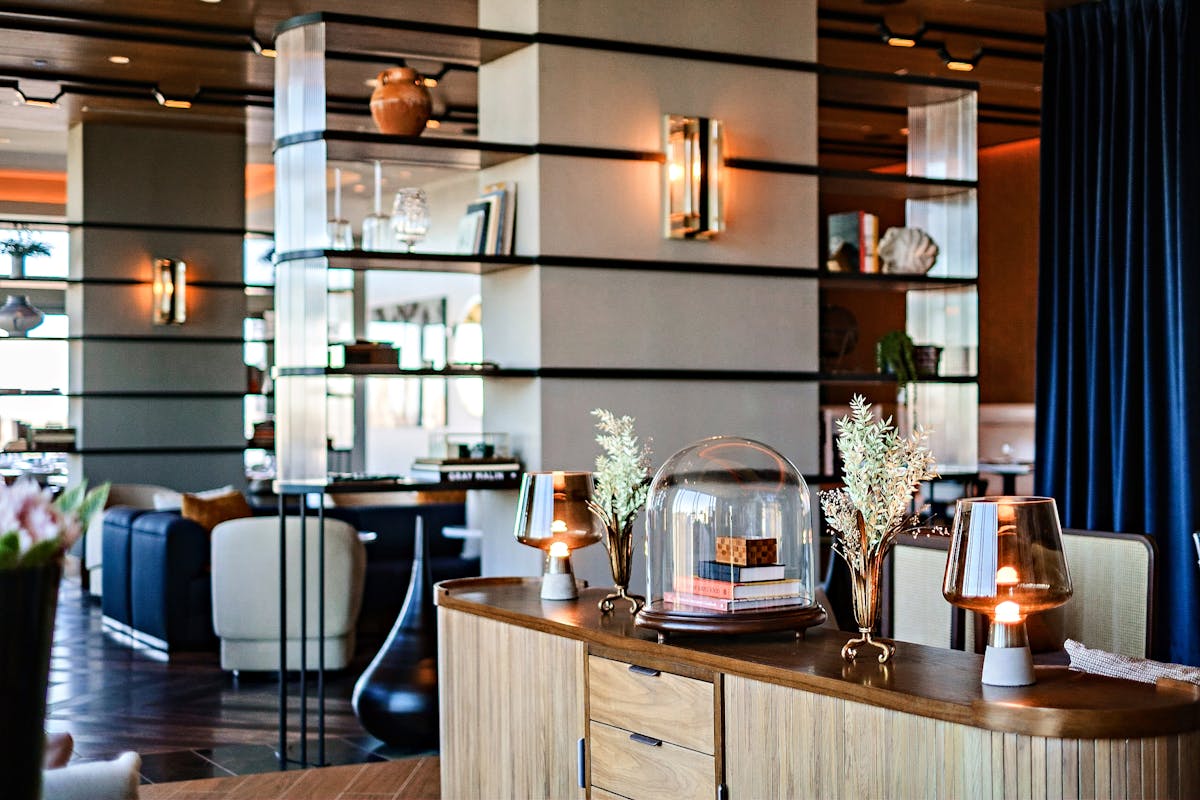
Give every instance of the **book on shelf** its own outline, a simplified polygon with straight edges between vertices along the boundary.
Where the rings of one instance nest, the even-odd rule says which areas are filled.
[[[827,221],[828,243],[828,257],[827,266],[830,271],[873,273],[879,273],[878,248],[878,216],[865,211],[851,211],[829,215]]]
[[[487,231],[482,252],[487,255],[510,255],[514,252],[513,241],[515,230],[515,221],[516,185],[510,182],[498,182],[484,187],[480,200],[489,204]]]
[[[774,581],[784,579],[786,568],[785,564],[775,564],[759,566],[741,566],[713,561],[700,561],[696,568],[696,577],[711,580],[740,583],[760,581]]]
[[[694,595],[734,600],[770,598],[797,595],[802,587],[799,579],[789,579],[760,581],[749,583],[738,583],[722,580],[713,580],[685,575],[680,575],[675,577],[674,586],[677,591]]]
[[[412,466],[413,471],[433,472],[469,471],[476,472],[502,471],[521,470],[521,464],[510,458],[482,459],[446,459],[423,457],[414,459]]]
[[[727,612],[756,609],[779,608],[809,604],[807,598],[799,593],[787,596],[753,599],[726,599],[675,591],[668,591],[663,593],[663,601],[678,606],[690,606],[707,610]]]
[[[431,470],[413,469],[410,474],[411,479],[420,482],[437,483],[449,485],[460,484],[493,483],[506,483],[520,481],[522,470],[518,467],[501,469],[465,469]]]

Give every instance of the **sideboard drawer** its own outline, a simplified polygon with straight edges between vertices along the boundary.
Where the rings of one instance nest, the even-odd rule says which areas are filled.
[[[590,725],[591,759],[591,784],[604,790],[636,800],[712,800],[716,795],[714,757],[665,742],[643,741],[634,740],[636,735],[593,720]]]
[[[589,655],[589,684],[590,718],[602,722],[709,754],[714,754],[714,697],[712,684],[665,672],[650,674],[626,663]]]

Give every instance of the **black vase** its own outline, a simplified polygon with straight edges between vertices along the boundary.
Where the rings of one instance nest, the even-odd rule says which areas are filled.
[[[15,800],[36,800],[40,795],[45,740],[44,729],[50,657],[61,567],[55,563],[38,567],[0,570],[0,715],[0,772],[4,786],[3,796]]]
[[[403,607],[383,646],[356,684],[352,700],[354,710],[364,728],[372,735],[393,747],[420,750],[436,749],[438,743],[437,634],[430,565],[426,556],[427,542],[422,518],[417,517],[414,556],[409,586]]]

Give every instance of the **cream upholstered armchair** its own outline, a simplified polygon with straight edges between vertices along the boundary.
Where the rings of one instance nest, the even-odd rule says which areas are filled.
[[[225,670],[265,671],[278,669],[280,644],[279,611],[279,517],[248,517],[221,523],[213,529],[211,546],[213,623],[220,641],[221,667]],[[355,646],[355,626],[361,605],[366,561],[364,546],[353,526],[340,520],[325,518],[325,668],[341,669],[349,663]],[[291,516],[287,519],[288,667],[300,668],[300,519]],[[320,604],[318,596],[319,538],[316,519],[307,521],[307,657],[309,666],[317,665]]]

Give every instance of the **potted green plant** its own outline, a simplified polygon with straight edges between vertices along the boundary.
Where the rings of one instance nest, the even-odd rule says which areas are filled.
[[[51,248],[43,242],[35,241],[27,230],[20,230],[15,238],[10,239],[0,242],[0,252],[10,255],[12,262],[10,277],[14,279],[23,278],[25,273],[24,266],[25,258],[30,255],[39,255],[48,256],[51,252]]]
[[[876,344],[876,366],[880,372],[893,374],[901,386],[915,382],[918,376],[914,355],[914,343],[906,332],[899,330],[893,330],[883,335]]]

